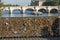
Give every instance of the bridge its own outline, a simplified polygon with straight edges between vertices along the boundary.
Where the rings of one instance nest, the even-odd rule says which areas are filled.
[[[45,13],[49,12],[47,13],[56,13],[60,12],[60,8],[57,6],[47,6],[49,7],[45,6],[21,6],[23,7],[19,6],[10,6],[11,15],[14,10],[19,10],[23,12],[24,14],[26,10],[32,10],[37,12],[41,12]],[[9,7],[5,7],[3,11],[5,10],[9,10]]]
[[[43,14],[42,16],[41,15],[39,17],[41,16],[42,17],[44,14],[44,16],[45,18],[45,14],[48,16],[52,16],[50,15],[55,16],[56,16],[60,15],[60,6],[7,6],[9,7],[5,6],[7,7],[2,7],[3,9],[3,11],[8,11],[10,13],[7,13],[11,15],[11,17],[17,17],[16,13],[17,15],[18,13],[18,16],[22,17],[23,14],[23,17],[28,17],[29,15],[25,16],[26,12],[28,15],[29,13],[27,13],[27,11],[30,11],[30,13],[31,14],[35,16],[36,14]],[[20,12],[15,12],[14,14],[14,11],[18,11]],[[2,15],[5,16],[6,16],[6,15]],[[1,9],[1,8],[0,7],[0,9]],[[22,15],[21,16],[21,14],[22,14]],[[52,15],[53,14],[55,15]],[[7,16],[8,16],[9,15],[7,15]],[[31,15],[30,16],[31,18]]]

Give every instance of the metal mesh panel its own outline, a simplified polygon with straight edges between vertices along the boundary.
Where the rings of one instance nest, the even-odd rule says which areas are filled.
[[[24,40],[25,39],[27,40],[27,39],[30,40],[30,38],[29,37],[50,37],[50,36],[59,36],[60,34],[59,34],[59,31],[60,29],[59,29],[59,21],[58,20],[60,20],[57,17],[51,17],[51,18],[0,18],[0,39],[3,39],[3,40],[8,40],[8,39],[10,40],[13,39],[13,40],[16,40],[20,38],[20,40]],[[33,40],[33,39],[36,40],[35,38],[31,38],[31,40]],[[58,27],[58,28],[54,29],[55,28],[55,26]],[[7,37],[7,39],[4,39],[4,37]],[[10,37],[12,37],[11,39]],[[13,38],[14,36],[15,38]],[[24,39],[23,37],[25,37]],[[21,39],[22,37],[23,39]],[[52,28],[54,28],[52,29]],[[53,20],[52,20],[53,19]],[[57,19],[58,19],[58,20]],[[1,38],[2,37],[2,38]],[[17,37],[17,38],[16,38]],[[10,39],[9,38],[10,38]],[[15,38],[16,38],[16,39]]]

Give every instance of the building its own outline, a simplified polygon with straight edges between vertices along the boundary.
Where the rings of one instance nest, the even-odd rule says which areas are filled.
[[[2,0],[0,0],[0,3],[3,3]]]
[[[31,0],[31,6],[39,6],[39,1],[37,0]]]
[[[29,5],[34,6],[41,6],[43,2],[47,1],[45,0],[31,0],[31,4]]]

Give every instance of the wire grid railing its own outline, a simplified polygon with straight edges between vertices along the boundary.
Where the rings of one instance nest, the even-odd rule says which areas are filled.
[[[6,37],[6,36],[4,36],[3,34],[5,33],[3,31],[4,29],[3,29],[5,24],[3,24],[3,23],[5,20],[0,21],[2,22],[2,29],[1,30],[2,30],[2,33],[1,34],[2,37],[0,37],[0,39],[7,40],[9,39],[9,40],[12,40],[13,39],[13,40],[17,40],[18,38],[19,40],[24,40],[25,39],[25,40],[30,40],[29,36],[26,37],[26,36],[24,37],[24,36],[13,36],[13,37]],[[36,40],[37,39],[37,40],[40,39],[39,37],[41,37],[41,36],[30,36],[31,37],[31,40],[33,40],[33,39]],[[38,37],[38,38],[35,39],[35,37]],[[3,19],[3,18],[2,18]],[[60,30],[60,29],[59,29]],[[3,35],[3,36],[2,35]],[[10,36],[10,35],[9,35]],[[42,40],[42,39],[41,39]],[[44,39],[43,39],[44,40]]]

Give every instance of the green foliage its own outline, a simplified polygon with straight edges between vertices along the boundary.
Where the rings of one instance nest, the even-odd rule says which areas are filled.
[[[60,0],[53,0],[54,3],[55,1],[55,5],[59,5],[60,1]]]
[[[60,4],[60,0],[55,0],[49,1],[51,0],[45,0],[47,1],[42,4],[44,6],[58,6]]]
[[[15,5],[7,4],[3,6],[20,6],[16,4],[17,5]]]
[[[41,5],[46,6],[55,6],[55,2],[51,1],[47,2],[45,2]]]
[[[2,10],[0,10],[0,18],[2,15]]]
[[[2,9],[0,9],[0,17],[2,16]],[[3,3],[0,3],[0,8],[3,6]]]
[[[3,3],[0,3],[0,9],[3,5]]]

